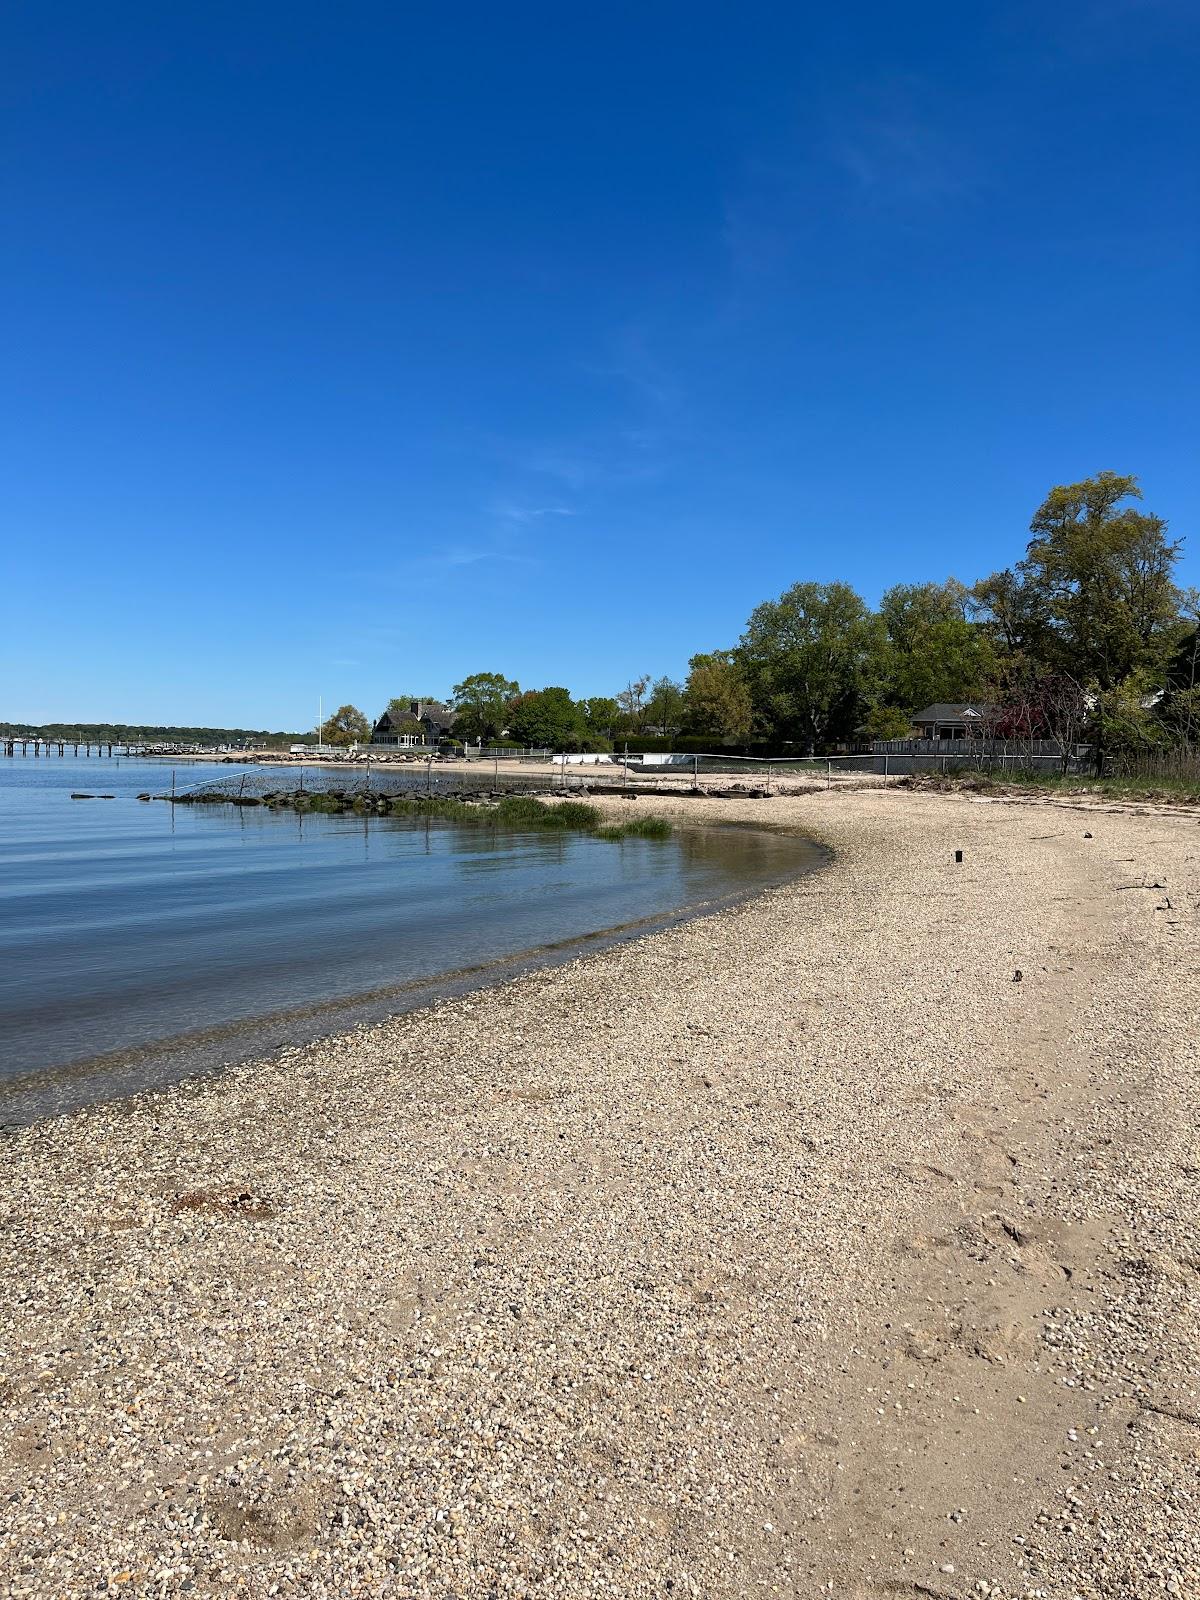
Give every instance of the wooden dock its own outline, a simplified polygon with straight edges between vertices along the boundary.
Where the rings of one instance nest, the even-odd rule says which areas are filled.
[[[5,757],[12,758],[18,755],[31,758],[65,757],[69,754],[78,758],[81,754],[89,758],[93,755],[107,757],[136,755],[141,753],[141,749],[114,742],[101,743],[82,740],[49,740],[42,738],[8,736],[3,739]]]

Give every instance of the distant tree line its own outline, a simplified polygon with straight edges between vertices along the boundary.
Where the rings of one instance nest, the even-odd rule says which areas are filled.
[[[301,742],[316,743],[316,732],[298,733],[237,728],[73,722],[58,722],[39,724],[0,721],[0,738],[37,738],[51,742],[104,744],[145,743],[212,745],[241,745],[257,748],[267,748]]]
[[[1181,544],[1168,538],[1166,521],[1141,509],[1137,478],[1105,472],[1082,482],[1053,488],[1033,516],[1024,555],[1014,565],[969,585],[957,580],[895,584],[874,609],[847,583],[801,581],[754,609],[736,645],[692,656],[686,681],[633,675],[614,696],[575,700],[563,686],[525,690],[501,673],[475,673],[454,687],[455,739],[490,743],[502,740],[563,750],[607,749],[625,740],[674,747],[825,751],[868,739],[906,737],[919,710],[938,703],[975,705],[986,731],[998,737],[1090,741],[1100,752],[1193,745],[1200,737],[1200,611],[1196,590],[1182,591],[1173,580]]]

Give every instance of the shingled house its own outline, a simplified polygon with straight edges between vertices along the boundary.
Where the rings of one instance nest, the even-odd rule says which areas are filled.
[[[441,702],[413,700],[408,703],[408,712],[385,711],[375,724],[371,736],[371,744],[407,748],[419,745],[435,745],[443,738],[450,737],[458,714],[453,708]]]
[[[933,740],[979,739],[988,737],[992,708],[985,706],[976,706],[959,703],[934,703],[915,714],[912,720],[918,737]]]

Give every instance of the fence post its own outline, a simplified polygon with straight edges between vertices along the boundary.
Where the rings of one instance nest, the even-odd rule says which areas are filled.
[[[427,757],[427,795],[431,793],[432,771],[432,756]]]
[[[884,755],[884,777],[888,776],[888,754],[885,750]]]
[[[827,759],[827,788],[831,786],[831,774],[832,766],[831,759]]]

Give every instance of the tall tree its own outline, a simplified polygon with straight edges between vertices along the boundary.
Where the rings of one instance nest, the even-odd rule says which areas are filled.
[[[646,720],[646,694],[651,681],[647,674],[635,679],[630,679],[624,689],[619,691],[616,698],[622,715],[626,720],[631,731],[639,732],[644,728]]]
[[[718,739],[730,738],[743,743],[750,738],[753,716],[749,684],[742,666],[734,651],[719,651],[694,655],[691,659],[685,693],[687,727],[699,735],[711,735]]]
[[[1044,644],[1049,624],[1044,605],[1044,598],[1013,569],[1004,569],[978,581],[971,589],[968,603],[972,617],[984,627],[997,653],[1014,658],[1039,659],[1044,652]]]
[[[338,708],[323,724],[323,739],[325,743],[345,746],[368,738],[372,727],[365,715],[355,706],[347,704]]]
[[[884,666],[886,635],[882,622],[849,585],[841,582],[826,584],[808,582],[794,585],[777,600],[763,603],[751,615],[737,652],[746,672],[756,711],[780,738],[803,744],[809,751],[852,736],[878,692]]]
[[[611,737],[621,713],[616,699],[611,697],[592,697],[577,703],[589,733],[602,737]]]
[[[510,704],[519,693],[519,685],[497,673],[475,673],[454,686],[452,693],[454,707],[458,714],[454,729],[456,738],[491,740],[501,736],[507,724]]]
[[[983,625],[969,618],[971,591],[952,578],[943,583],[897,584],[885,592],[879,606],[889,640],[888,699],[910,713],[932,703],[978,699],[995,671],[995,651]]]
[[[1017,570],[1023,586],[1030,591],[1047,622],[1045,644],[1050,663],[1105,692],[1139,669],[1163,669],[1167,653],[1178,636],[1179,594],[1172,579],[1181,544],[1167,540],[1165,521],[1128,503],[1142,496],[1135,477],[1105,471],[1095,477],[1052,489],[1030,523],[1033,537]]]
[[[1183,596],[1180,621],[1181,635],[1168,664],[1166,676],[1166,693],[1162,707],[1163,719],[1181,744],[1189,748],[1200,738],[1200,590],[1190,589]]]
[[[645,706],[645,722],[648,726],[660,728],[663,734],[670,737],[677,733],[682,725],[684,713],[684,686],[663,675],[650,686]]]
[[[527,691],[515,701],[511,710],[510,727],[513,736],[523,744],[559,750],[574,746],[587,730],[580,709],[573,701],[568,690],[560,686],[550,686],[538,691]]]

